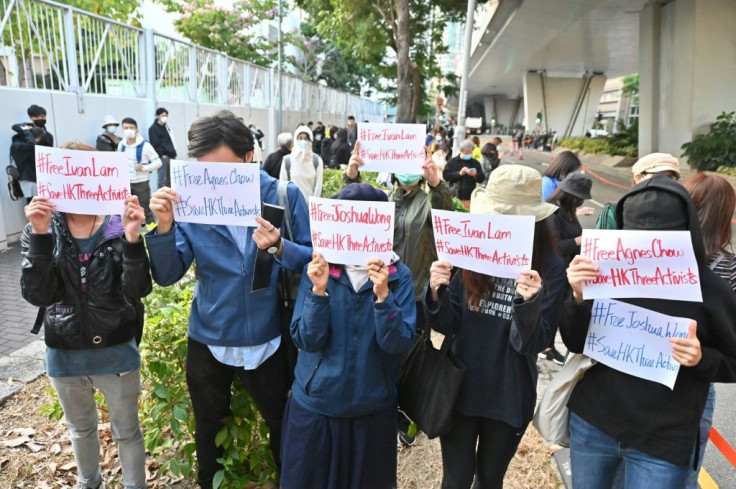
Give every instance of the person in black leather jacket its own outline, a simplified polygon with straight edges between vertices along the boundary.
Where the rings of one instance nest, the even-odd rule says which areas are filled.
[[[73,445],[80,486],[86,488],[105,488],[99,461],[100,445],[97,429],[98,421],[94,393],[98,388],[106,397],[114,439],[118,444],[125,488],[146,488],[145,451],[138,416],[137,404],[140,391],[140,357],[137,345],[142,333],[143,311],[141,300],[152,290],[148,258],[138,230],[146,218],[136,196],[128,198],[123,216],[86,215],[55,212],[56,206],[45,197],[35,196],[25,210],[29,223],[25,228],[21,240],[23,257],[21,283],[22,295],[29,303],[45,309],[44,326],[46,348],[46,368],[52,385],[58,394]],[[67,143],[61,147],[80,150],[95,150],[81,143]]]

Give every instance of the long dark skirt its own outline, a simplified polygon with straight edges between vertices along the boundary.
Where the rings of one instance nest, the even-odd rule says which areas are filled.
[[[282,463],[280,482],[281,489],[391,489],[396,487],[397,454],[396,439],[396,405],[372,415],[346,418],[329,417],[309,411],[290,398],[286,407],[283,424],[281,457]]]

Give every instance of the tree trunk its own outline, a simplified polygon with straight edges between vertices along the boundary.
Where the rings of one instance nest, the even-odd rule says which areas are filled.
[[[401,123],[406,123],[413,122],[412,115],[412,95],[410,75],[410,52],[411,40],[409,24],[410,15],[409,0],[396,0],[397,21],[394,36],[396,44],[397,56],[397,111],[396,122]]]
[[[412,85],[411,116],[409,122],[413,123],[417,122],[419,110],[420,110],[422,94],[422,79],[417,64],[413,62],[411,63]]]

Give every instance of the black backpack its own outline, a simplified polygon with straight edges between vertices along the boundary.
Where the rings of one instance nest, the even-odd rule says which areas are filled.
[[[6,167],[6,172],[8,176],[8,190],[11,200],[15,201],[19,199],[24,197],[20,184],[20,174],[19,170],[16,165],[14,159],[10,155],[9,163]]]

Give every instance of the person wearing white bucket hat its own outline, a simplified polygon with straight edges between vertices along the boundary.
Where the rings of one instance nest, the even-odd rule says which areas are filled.
[[[117,151],[117,147],[120,139],[116,134],[119,124],[119,123],[115,117],[111,115],[106,115],[103,120],[102,129],[103,127],[103,133],[98,136],[96,140],[96,149],[99,151]]]
[[[558,207],[542,201],[542,177],[536,170],[518,165],[503,165],[494,170],[485,189],[478,188],[471,194],[470,213],[534,216],[535,222],[531,268],[523,271],[517,280],[490,276],[467,270],[458,270],[454,275],[450,262],[438,261],[432,263],[429,284],[425,290],[424,301],[430,327],[444,334],[454,334],[453,352],[466,368],[466,374],[455,402],[451,432],[440,437],[443,463],[443,489],[469,489],[475,478],[478,488],[487,489],[503,488],[504,475],[533,414],[536,398],[536,357],[548,344],[551,326],[561,304],[566,279],[563,259],[557,255],[554,237],[548,227],[547,220]]]

